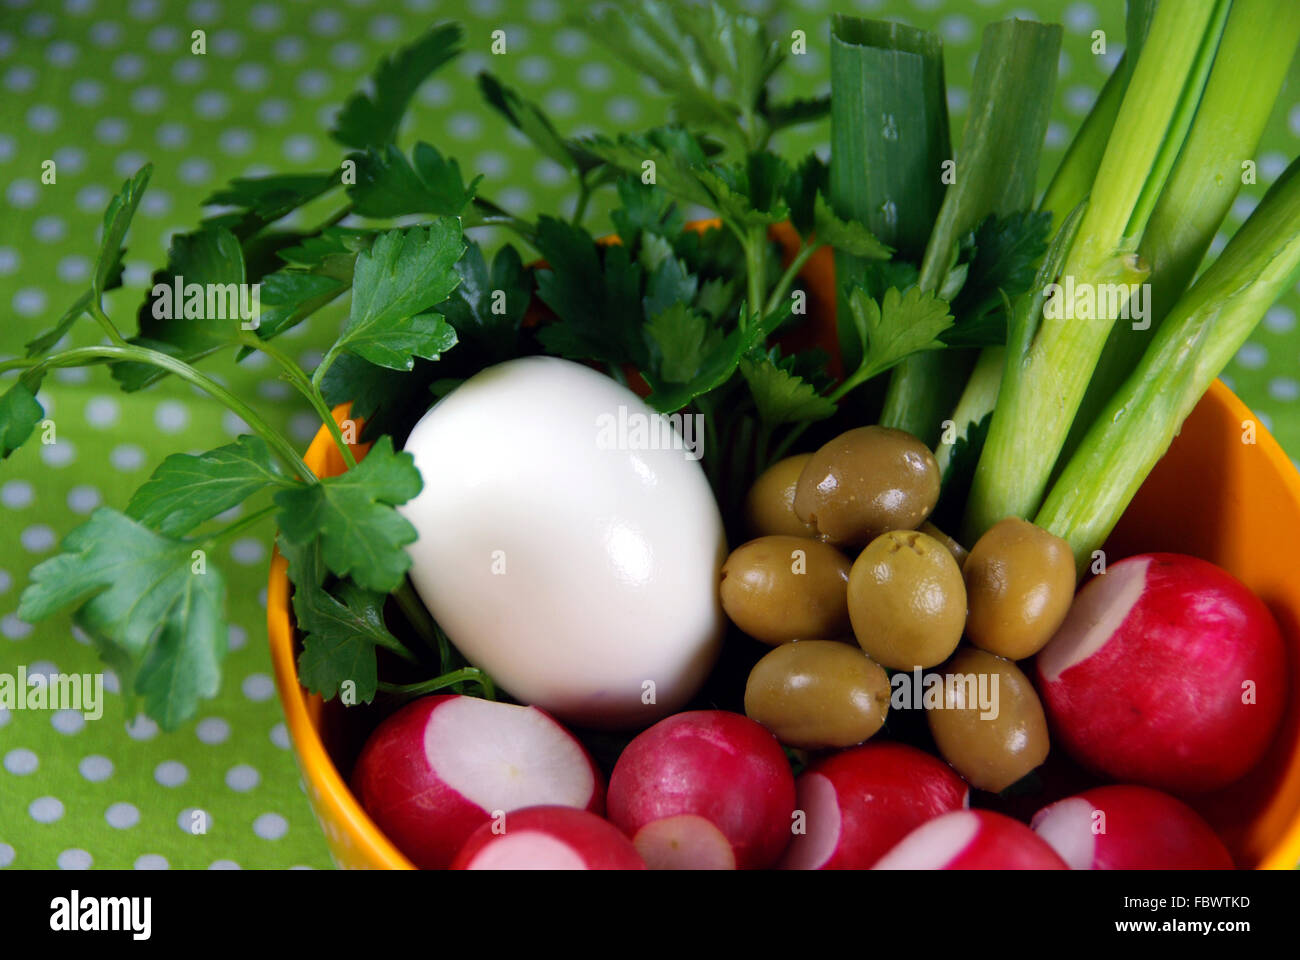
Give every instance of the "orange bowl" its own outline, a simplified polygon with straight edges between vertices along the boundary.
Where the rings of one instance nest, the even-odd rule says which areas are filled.
[[[1300,577],[1294,557],[1294,544],[1300,543],[1300,475],[1277,443],[1229,388],[1216,381],[1185,423],[1179,436],[1145,483],[1105,548],[1112,561],[1134,553],[1159,550],[1187,553],[1213,562],[1233,573],[1258,594],[1276,616],[1288,646],[1290,690],[1300,692]],[[347,786],[345,774],[358,743],[340,711],[299,685],[296,664],[298,644],[293,623],[285,561],[276,553],[272,559],[268,596],[268,629],[274,670],[290,736],[309,799],[336,863],[345,868],[411,869],[413,865],[378,829]],[[1287,870],[1300,863],[1300,697],[1292,696],[1279,734],[1265,759],[1243,780],[1193,803],[1220,832],[1240,867]],[[833,281],[829,254],[813,257],[803,275],[809,288],[813,341],[834,348]],[[304,456],[309,467],[322,477],[340,474],[346,467],[328,432],[323,427]],[[346,406],[334,411],[338,420],[347,416]],[[1255,443],[1246,442],[1252,423]]]

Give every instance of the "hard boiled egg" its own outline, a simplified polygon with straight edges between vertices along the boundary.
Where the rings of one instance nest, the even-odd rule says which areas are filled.
[[[424,480],[423,491],[401,510],[418,531],[410,574],[418,594],[458,649],[514,697],[575,724],[607,728],[640,728],[682,707],[699,688],[717,657],[724,625],[718,597],[719,571],[727,550],[722,519],[693,446],[703,432],[674,428],[627,388],[591,368],[555,357],[527,357],[487,368],[461,384],[432,408],[411,432],[407,445]]]

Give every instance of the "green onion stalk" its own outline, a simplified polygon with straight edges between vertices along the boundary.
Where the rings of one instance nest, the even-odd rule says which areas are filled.
[[[990,214],[1003,216],[1029,208],[1033,199],[1041,150],[1049,119],[1061,41],[1061,27],[1014,19],[991,24],[984,30],[961,152],[952,170],[953,178],[928,241],[917,285],[927,291],[941,289],[953,264],[959,242]],[[902,361],[892,375],[881,419],[883,425],[908,431],[934,447],[943,420],[953,408],[976,361],[976,352],[967,348],[917,353]]]
[[[1150,267],[1149,325],[1115,324],[1073,424],[1064,452],[1066,456],[1076,447],[1107,400],[1135,367],[1171,307],[1185,291],[1253,165],[1253,158],[1300,41],[1300,5],[1291,0],[1234,0],[1191,131],[1148,222],[1138,254]]]
[[[1229,5],[1226,0],[1200,4],[1162,4],[1157,7],[1098,169],[1095,183],[1060,275],[1080,288],[1129,290],[1146,279],[1148,271],[1136,254],[1146,223],[1191,122],[1188,103],[1199,100],[1207,60],[1211,62]],[[1020,351],[1010,350],[989,433],[975,473],[963,527],[964,541],[972,542],[997,521],[1008,516],[1031,517],[1041,504],[1054,466],[1112,326],[1126,303],[1108,302],[1097,317],[1076,320],[1062,295],[1037,325],[1033,339]]]
[[[1131,375],[1109,401],[1058,478],[1034,522],[1069,542],[1081,572],[1107,537],[1156,462],[1162,457],[1196,403],[1289,283],[1300,264],[1300,160],[1290,166],[1216,260],[1172,309]]]

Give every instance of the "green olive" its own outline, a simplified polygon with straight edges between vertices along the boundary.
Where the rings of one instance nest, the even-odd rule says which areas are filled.
[[[902,671],[937,665],[950,656],[960,640],[966,616],[966,597],[961,572],[949,550],[937,540],[917,531],[891,531],[873,540],[859,555],[851,570],[848,589],[849,614],[858,643],[871,658],[885,667]]]
[[[1013,662],[972,647],[963,647],[943,669],[944,683],[942,708],[926,710],[934,741],[944,759],[974,787],[992,792],[1000,792],[1043,763],[1049,751],[1048,730],[1041,702],[1028,678]]]
[[[769,467],[755,480],[746,499],[745,516],[748,527],[753,536],[786,535],[817,538],[818,533],[815,525],[800,520],[794,511],[794,496],[799,476],[812,454],[800,454],[780,460]]]
[[[745,692],[745,714],[771,731],[783,745],[804,749],[842,748],[860,743],[875,734],[884,723],[890,700],[890,685],[886,672],[855,647],[832,641],[800,641],[779,646],[761,658],[750,673]]]
[[[1044,647],[1064,621],[1073,599],[1076,583],[1075,563],[1068,543],[1030,522],[1012,517],[995,524],[975,543],[963,569],[969,605],[967,633],[972,643],[989,652],[1017,661],[1031,656]]]
[[[928,520],[917,528],[922,532],[932,537],[944,545],[953,556],[959,568],[963,567],[969,554],[967,550],[955,539],[941,530]]]
[[[775,535],[756,538],[736,548],[723,565],[720,592],[722,605],[729,618],[745,633],[772,646],[795,640],[824,640],[842,636],[848,629],[847,590],[850,562],[838,550],[821,542],[799,537]]]
[[[940,471],[934,455],[919,439],[905,432],[875,425],[846,431],[815,451],[800,475],[793,505],[800,520],[815,524],[822,538],[836,545],[862,546],[888,530],[913,530],[924,521],[937,502],[940,489]]]

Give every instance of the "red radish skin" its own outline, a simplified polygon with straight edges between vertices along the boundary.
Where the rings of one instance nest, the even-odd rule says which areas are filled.
[[[1135,556],[1116,563],[1081,589],[1062,627],[1038,656],[1036,668],[1039,690],[1056,739],[1077,761],[1112,780],[1142,784],[1182,794],[1205,792],[1242,777],[1264,754],[1277,727],[1285,703],[1285,649],[1275,620],[1261,601],[1233,576],[1206,561],[1178,554],[1160,553]]]
[[[501,822],[487,822],[474,832],[451,864],[451,869],[462,870],[645,870],[645,864],[627,837],[610,823],[591,813],[564,806],[539,806],[508,813]]]
[[[1022,823],[1000,814],[985,810],[959,810],[933,819],[914,830],[877,862],[873,869],[882,870],[1047,870],[1068,869],[1067,865],[1048,844]]]
[[[692,711],[669,716],[637,736],[622,752],[610,777],[608,800],[609,819],[629,836],[650,869],[762,869],[774,865],[790,840],[795,797],[794,780],[785,756],[773,734],[746,716],[724,711]]]
[[[434,695],[414,701],[384,721],[372,734],[360,754],[352,778],[353,789],[364,808],[393,843],[421,869],[446,868],[469,837],[497,811],[509,812],[541,805],[560,805],[602,814],[604,800],[601,778],[592,760],[581,744],[552,717],[538,709],[455,695]]]
[[[1034,816],[1031,826],[1074,869],[1231,869],[1235,866],[1223,843],[1200,816],[1182,802],[1160,791],[1138,786],[1118,785],[1092,789],[1045,807]]]
[[[834,754],[805,771],[797,780],[797,808],[805,813],[805,832],[794,836],[780,865],[786,869],[867,869],[917,826],[944,813],[964,808],[969,802],[969,787],[949,766],[930,755],[907,745],[883,742],[868,744]]]

